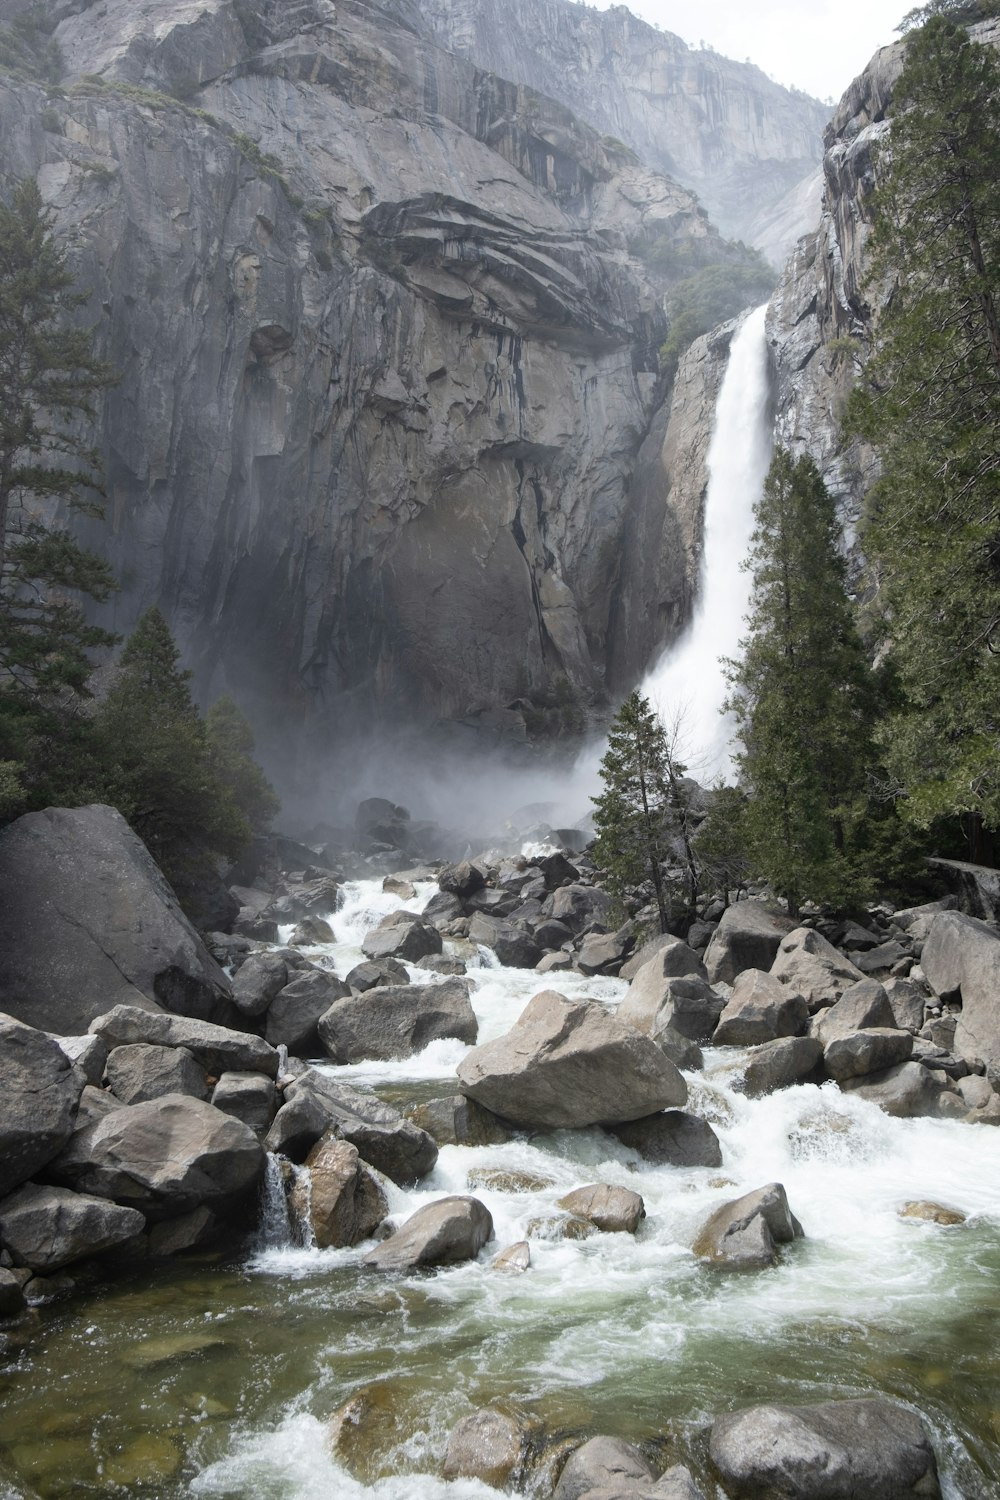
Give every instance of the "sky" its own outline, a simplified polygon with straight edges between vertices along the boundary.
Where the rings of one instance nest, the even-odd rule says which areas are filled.
[[[698,0],[623,0],[634,13],[697,46],[702,39],[718,51],[741,62],[748,59],[782,84],[797,87],[823,100],[831,97],[836,101],[880,46],[899,39],[893,30],[917,0]],[[597,0],[598,9],[607,9],[614,0]]]

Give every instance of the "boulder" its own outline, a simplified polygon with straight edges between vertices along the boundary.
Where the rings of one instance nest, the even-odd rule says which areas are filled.
[[[794,928],[794,923],[784,915],[763,903],[747,900],[730,905],[723,914],[705,954],[705,968],[709,982],[733,984],[740,973],[747,969],[770,970],[782,939]]]
[[[797,1500],[924,1500],[933,1500],[940,1495],[935,1457],[925,1426],[913,1412],[887,1399],[832,1401],[806,1406],[762,1405],[717,1417],[708,1443],[711,1460],[733,1500],[756,1500],[762,1496],[793,1496]]]
[[[804,1081],[814,1072],[823,1054],[822,1044],[814,1037],[795,1037],[764,1044],[755,1049],[744,1069],[739,1089],[750,1098],[757,1098]]]
[[[484,1146],[506,1143],[512,1139],[512,1131],[502,1120],[474,1100],[460,1094],[428,1101],[412,1109],[410,1116],[414,1123],[432,1136],[439,1145]]]
[[[927,996],[925,990],[908,978],[891,978],[886,981],[884,986],[895,1024],[899,1028],[916,1033],[923,1027]]]
[[[551,918],[547,918],[539,922],[533,929],[532,935],[536,943],[544,950],[560,950],[567,944],[572,942],[574,935],[571,929],[564,923]]]
[[[65,1188],[27,1184],[0,1202],[0,1238],[17,1262],[37,1273],[46,1274],[124,1243],[143,1231],[146,1218],[134,1208],[121,1207],[104,1199],[74,1192]]]
[[[907,1061],[913,1050],[913,1037],[910,1032],[897,1029],[871,1028],[836,1038],[824,1048],[824,1066],[829,1076],[839,1082],[875,1073]]]
[[[495,1488],[503,1488],[516,1481],[527,1446],[526,1433],[521,1423],[503,1412],[493,1409],[485,1409],[473,1413],[459,1421],[449,1433],[443,1468],[444,1478],[450,1480],[465,1478],[476,1479]]]
[[[798,927],[781,939],[770,972],[791,990],[803,996],[812,1012],[835,1003],[849,987],[865,977],[860,970],[840,953],[819,933],[812,928]]]
[[[9,1016],[0,1014],[0,1198],[27,1180],[61,1151],[71,1136],[85,1077],[74,1069],[61,1047],[44,1033]]]
[[[598,1003],[571,1001],[551,990],[535,995],[508,1034],[471,1051],[458,1066],[461,1091],[516,1125],[541,1128],[575,1128],[644,1117],[661,1109],[684,1106],[688,1092],[682,1076],[650,1039],[609,1015]]]
[[[889,1115],[898,1118],[911,1118],[936,1114],[942,1086],[931,1069],[909,1060],[880,1072],[843,1080],[840,1087],[845,1091],[854,1093],[877,1104]]]
[[[263,1137],[269,1129],[276,1113],[278,1095],[273,1081],[263,1075],[231,1072],[221,1074],[209,1100],[215,1108],[247,1125],[259,1139]]]
[[[631,955],[622,967],[619,977],[629,981],[633,980],[638,972],[642,968],[654,958],[660,950],[676,941],[676,937],[669,933],[658,933],[652,938],[648,940]]]
[[[265,1039],[274,1048],[284,1045],[291,1054],[299,1056],[315,1055],[320,1051],[319,1020],[337,1000],[348,997],[351,993],[349,986],[327,970],[314,970],[295,977],[273,999],[266,1016]]]
[[[266,1149],[278,1151],[300,1161],[323,1134],[332,1129],[337,1136],[355,1145],[364,1161],[403,1187],[427,1175],[437,1162],[438,1148],[432,1136],[376,1098],[310,1069],[285,1089],[286,1102],[279,1111],[265,1141]]]
[[[635,1233],[646,1212],[642,1196],[626,1188],[605,1184],[593,1184],[573,1190],[559,1199],[557,1206],[575,1216],[585,1219],[601,1231]]]
[[[438,885],[441,892],[455,897],[461,900],[486,886],[486,878],[482,868],[468,861],[463,861],[457,864],[445,867],[438,875]]]
[[[212,1207],[232,1202],[252,1192],[264,1170],[264,1155],[260,1142],[245,1124],[224,1114],[208,1103],[182,1095],[173,1095],[119,1109],[75,1133],[59,1157],[48,1166],[48,1175],[60,1184],[137,1209],[154,1221],[188,1212],[200,1206]]]
[[[483,888],[465,899],[465,910],[470,915],[477,912],[499,918],[509,917],[522,903],[519,893],[511,890],[491,888]]]
[[[491,1214],[479,1200],[468,1196],[450,1196],[432,1203],[418,1210],[386,1241],[364,1257],[363,1265],[385,1271],[406,1271],[418,1268],[453,1264],[474,1259],[494,1234]]]
[[[664,1054],[671,1061],[682,1071],[694,1071],[704,1069],[704,1059],[702,1051],[698,1044],[674,1029],[672,1025],[668,1024],[662,1028],[657,1027],[654,1038],[657,1045]],[[691,981],[678,981],[687,984]]]
[[[496,930],[492,939],[489,943],[503,967],[526,969],[534,969],[542,957],[542,949],[528,932],[514,924],[501,924]],[[470,928],[470,938],[474,938]]]
[[[642,1119],[617,1124],[607,1127],[614,1136],[625,1145],[635,1150],[648,1162],[681,1167],[718,1167],[722,1161],[721,1147],[717,1135],[707,1121],[685,1111],[669,1110]]]
[[[592,1490],[613,1489],[619,1494],[651,1488],[654,1482],[653,1471],[642,1453],[632,1444],[613,1437],[601,1436],[590,1439],[574,1451],[565,1465],[553,1495],[553,1500],[580,1500]]]
[[[439,929],[446,927],[451,921],[464,915],[464,905],[460,898],[450,893],[440,892],[431,898],[421,913],[424,920]]]
[[[878,980],[865,978],[847,988],[839,1000],[833,1006],[819,1012],[813,1025],[813,1031],[825,1046],[836,1039],[854,1034],[860,1030],[871,1028],[893,1028],[896,1023],[886,990]]]
[[[106,1067],[108,1084],[115,1095],[123,1104],[129,1105],[177,1093],[200,1099],[207,1099],[209,1092],[206,1082],[206,1070],[186,1048],[139,1043],[116,1047],[109,1053]]]
[[[547,890],[552,891],[568,885],[572,885],[579,881],[580,872],[565,856],[560,850],[538,859],[535,863]]]
[[[522,1273],[531,1268],[530,1246],[527,1240],[517,1242],[507,1247],[496,1255],[490,1263],[491,1269],[509,1272]]]
[[[905,1219],[933,1223],[943,1227],[955,1227],[967,1222],[967,1215],[961,1211],[932,1201],[920,1200],[905,1202],[898,1211],[898,1216]]]
[[[364,1060],[386,1060],[414,1056],[435,1040],[451,1038],[473,1046],[478,1036],[478,1024],[469,1000],[469,985],[462,979],[449,979],[439,984],[378,987],[361,995],[348,995],[334,1002],[319,1020],[319,1037],[325,1051],[335,1063],[344,1064]]]
[[[392,958],[379,961],[367,960],[356,966],[347,974],[344,982],[348,989],[357,993],[362,993],[382,985],[400,985],[409,983],[409,974],[403,964]]]
[[[463,977],[467,972],[467,965],[464,960],[438,955],[429,955],[415,962],[415,967],[447,977]],[[405,982],[409,982],[408,974]]]
[[[887,974],[905,962],[907,968],[912,965],[914,955],[912,944],[905,945],[894,939],[880,944],[869,951],[855,954],[855,963],[862,973],[870,975]]]
[[[441,953],[443,945],[440,930],[420,916],[407,912],[399,912],[391,914],[365,936],[361,946],[366,957],[375,960],[393,958],[399,961],[414,962],[424,956]]]
[[[577,966],[584,975],[606,974],[618,975],[622,963],[634,946],[635,939],[634,928],[627,926],[615,933],[606,935],[594,934],[584,938],[577,953]]]
[[[711,988],[703,977],[692,970],[686,975],[666,974],[663,969],[688,962],[682,949],[701,967],[700,962],[687,945],[677,941],[663,948],[633,979],[617,1013],[620,1020],[653,1037],[669,1027],[694,1042],[707,1041],[713,1034],[725,1003]]]
[[[95,1017],[117,1004],[166,1010],[207,1020],[228,1021],[234,1014],[229,980],[207,951],[145,847],[116,810],[100,805],[26,814],[0,832],[0,1004],[5,1012],[31,1025],[65,1035],[84,1033]]]
[[[809,1018],[808,1006],[803,996],[793,993],[770,973],[752,968],[741,971],[734,984],[732,996],[722,1012],[712,1039],[714,1045],[750,1046],[801,1035],[806,1031]]]
[[[330,944],[336,941],[334,932],[330,924],[323,918],[315,916],[307,916],[296,925],[288,940],[292,947],[305,947]]]
[[[544,904],[543,911],[546,916],[564,924],[576,935],[582,934],[584,930],[592,926],[606,927],[611,918],[612,900],[606,892],[598,888],[579,884],[569,884],[556,889]]]
[[[305,1164],[308,1180],[297,1176],[292,1192],[292,1203],[299,1219],[309,1221],[317,1248],[323,1249],[353,1246],[371,1237],[388,1212],[388,1203],[379,1181],[362,1161],[356,1147],[333,1136],[323,1138],[310,1152]]]
[[[176,1015],[152,1012],[130,1005],[117,1005],[111,1010],[96,1017],[90,1025],[91,1032],[101,1038],[109,1049],[138,1044],[185,1048],[207,1072],[217,1076],[226,1071],[259,1072],[274,1079],[277,1075],[279,1060],[278,1052],[261,1038],[214,1024]]]
[[[416,889],[411,881],[392,875],[388,875],[383,878],[382,887],[383,893],[395,895],[401,900],[406,901],[415,900],[417,893]]]
[[[933,918],[921,957],[921,967],[932,990],[944,1001],[961,997],[962,1008],[955,1031],[955,1050],[962,1055],[979,1057],[989,1065],[1000,1065],[1000,934],[994,926],[957,912],[945,911]]]
[[[8,1269],[0,1265],[0,1319],[16,1318],[26,1310],[26,1303],[20,1278]],[[4,1495],[4,1500],[28,1500],[26,1492],[16,1491],[11,1487],[6,1487],[7,1477],[0,1468],[0,1495]]]
[[[99,1038],[89,1033],[78,1037],[51,1036],[51,1040],[55,1041],[74,1067],[82,1073],[88,1085],[100,1086],[104,1077],[108,1054],[107,1048]]]
[[[776,1264],[779,1258],[777,1246],[803,1236],[801,1226],[790,1210],[782,1184],[773,1183],[720,1207],[704,1224],[693,1245],[694,1255],[721,1269],[730,1270],[760,1269]]]

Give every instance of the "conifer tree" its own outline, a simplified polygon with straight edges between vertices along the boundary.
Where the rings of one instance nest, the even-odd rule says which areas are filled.
[[[280,808],[280,800],[252,755],[255,745],[253,733],[247,719],[231,696],[226,695],[211,706],[206,715],[205,724],[210,757],[216,775],[227,788],[233,800],[252,830],[256,832],[266,828]]]
[[[876,331],[876,346],[848,412],[848,427],[868,439],[880,454],[882,474],[871,494],[863,546],[871,559],[904,706],[886,722],[885,760],[904,815],[924,828],[942,814],[968,813],[1000,828],[1000,193],[1000,61],[992,48],[977,44],[946,14],[936,14],[908,38],[905,66],[896,86],[888,145],[879,157],[873,233],[874,283],[890,294]]]
[[[848,851],[850,827],[864,790],[875,705],[874,686],[845,587],[845,564],[838,550],[839,531],[834,506],[814,462],[776,451],[756,513],[749,562],[753,579],[747,636],[741,641],[742,657],[726,664],[731,691],[727,707],[735,713],[741,745],[735,758],[748,797],[743,823],[753,867],[786,902],[793,917],[807,898],[836,902],[847,900],[859,889]]]

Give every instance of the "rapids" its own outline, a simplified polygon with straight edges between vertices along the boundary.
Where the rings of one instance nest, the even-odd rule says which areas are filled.
[[[552,1435],[606,1432],[647,1443],[704,1471],[704,1427],[713,1413],[763,1399],[803,1401],[880,1392],[913,1404],[931,1426],[949,1500],[989,1500],[1000,1488],[1000,1369],[995,1357],[995,1312],[1000,1292],[1000,1131],[946,1120],[897,1121],[831,1085],[797,1087],[754,1102],[735,1091],[743,1053],[708,1048],[706,1073],[689,1075],[693,1108],[711,1120],[723,1145],[721,1169],[653,1167],[599,1130],[551,1133],[487,1148],[444,1147],[433,1175],[410,1191],[388,1186],[393,1220],[446,1193],[476,1192],[493,1214],[497,1238],[478,1262],[429,1274],[391,1277],[360,1269],[364,1247],[325,1252],[293,1246],[269,1193],[260,1233],[237,1259],[199,1257],[95,1284],[38,1311],[38,1325],[5,1351],[0,1370],[0,1451],[40,1496],[155,1495],[160,1500],[487,1500],[498,1493],[474,1481],[445,1483],[437,1476],[449,1427],[471,1410],[498,1400],[538,1420]],[[696,1263],[688,1247],[705,1216],[721,1203],[772,1180],[781,1181],[806,1233],[771,1271],[727,1278]],[[532,1269],[520,1276],[493,1272],[488,1261],[571,1188],[598,1179],[640,1190],[648,1214],[637,1235],[599,1234],[580,1242],[531,1238]],[[533,993],[547,986],[617,1006],[625,984],[483,966],[469,973],[482,1040],[506,1030]],[[453,1092],[461,1044],[438,1042],[412,1060],[331,1070],[398,1103]],[[374,1381],[384,1386],[394,1423],[355,1479],[334,1462],[326,1442],[326,1420],[348,1397]],[[307,952],[342,974],[357,960],[365,930],[400,903],[370,882],[347,887],[345,906],[331,918],[336,942]],[[898,1218],[902,1202],[927,1197],[964,1210],[969,1222],[951,1230]],[[468,1185],[485,1168],[530,1174],[545,1183],[525,1193]],[[434,887],[426,886],[409,905],[420,908]]]

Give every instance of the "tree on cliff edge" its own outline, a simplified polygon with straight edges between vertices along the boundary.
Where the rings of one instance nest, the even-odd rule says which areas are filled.
[[[106,563],[77,544],[64,521],[73,510],[99,514],[99,459],[88,438],[95,396],[115,380],[109,368],[94,356],[90,331],[70,326],[71,315],[88,300],[76,290],[34,181],[15,183],[8,202],[0,201],[0,766],[0,817],[50,800],[80,800],[73,790],[87,781],[87,727],[79,712],[91,668],[90,651],[112,643],[113,636],[87,622],[80,599],[105,600],[116,585]]]

